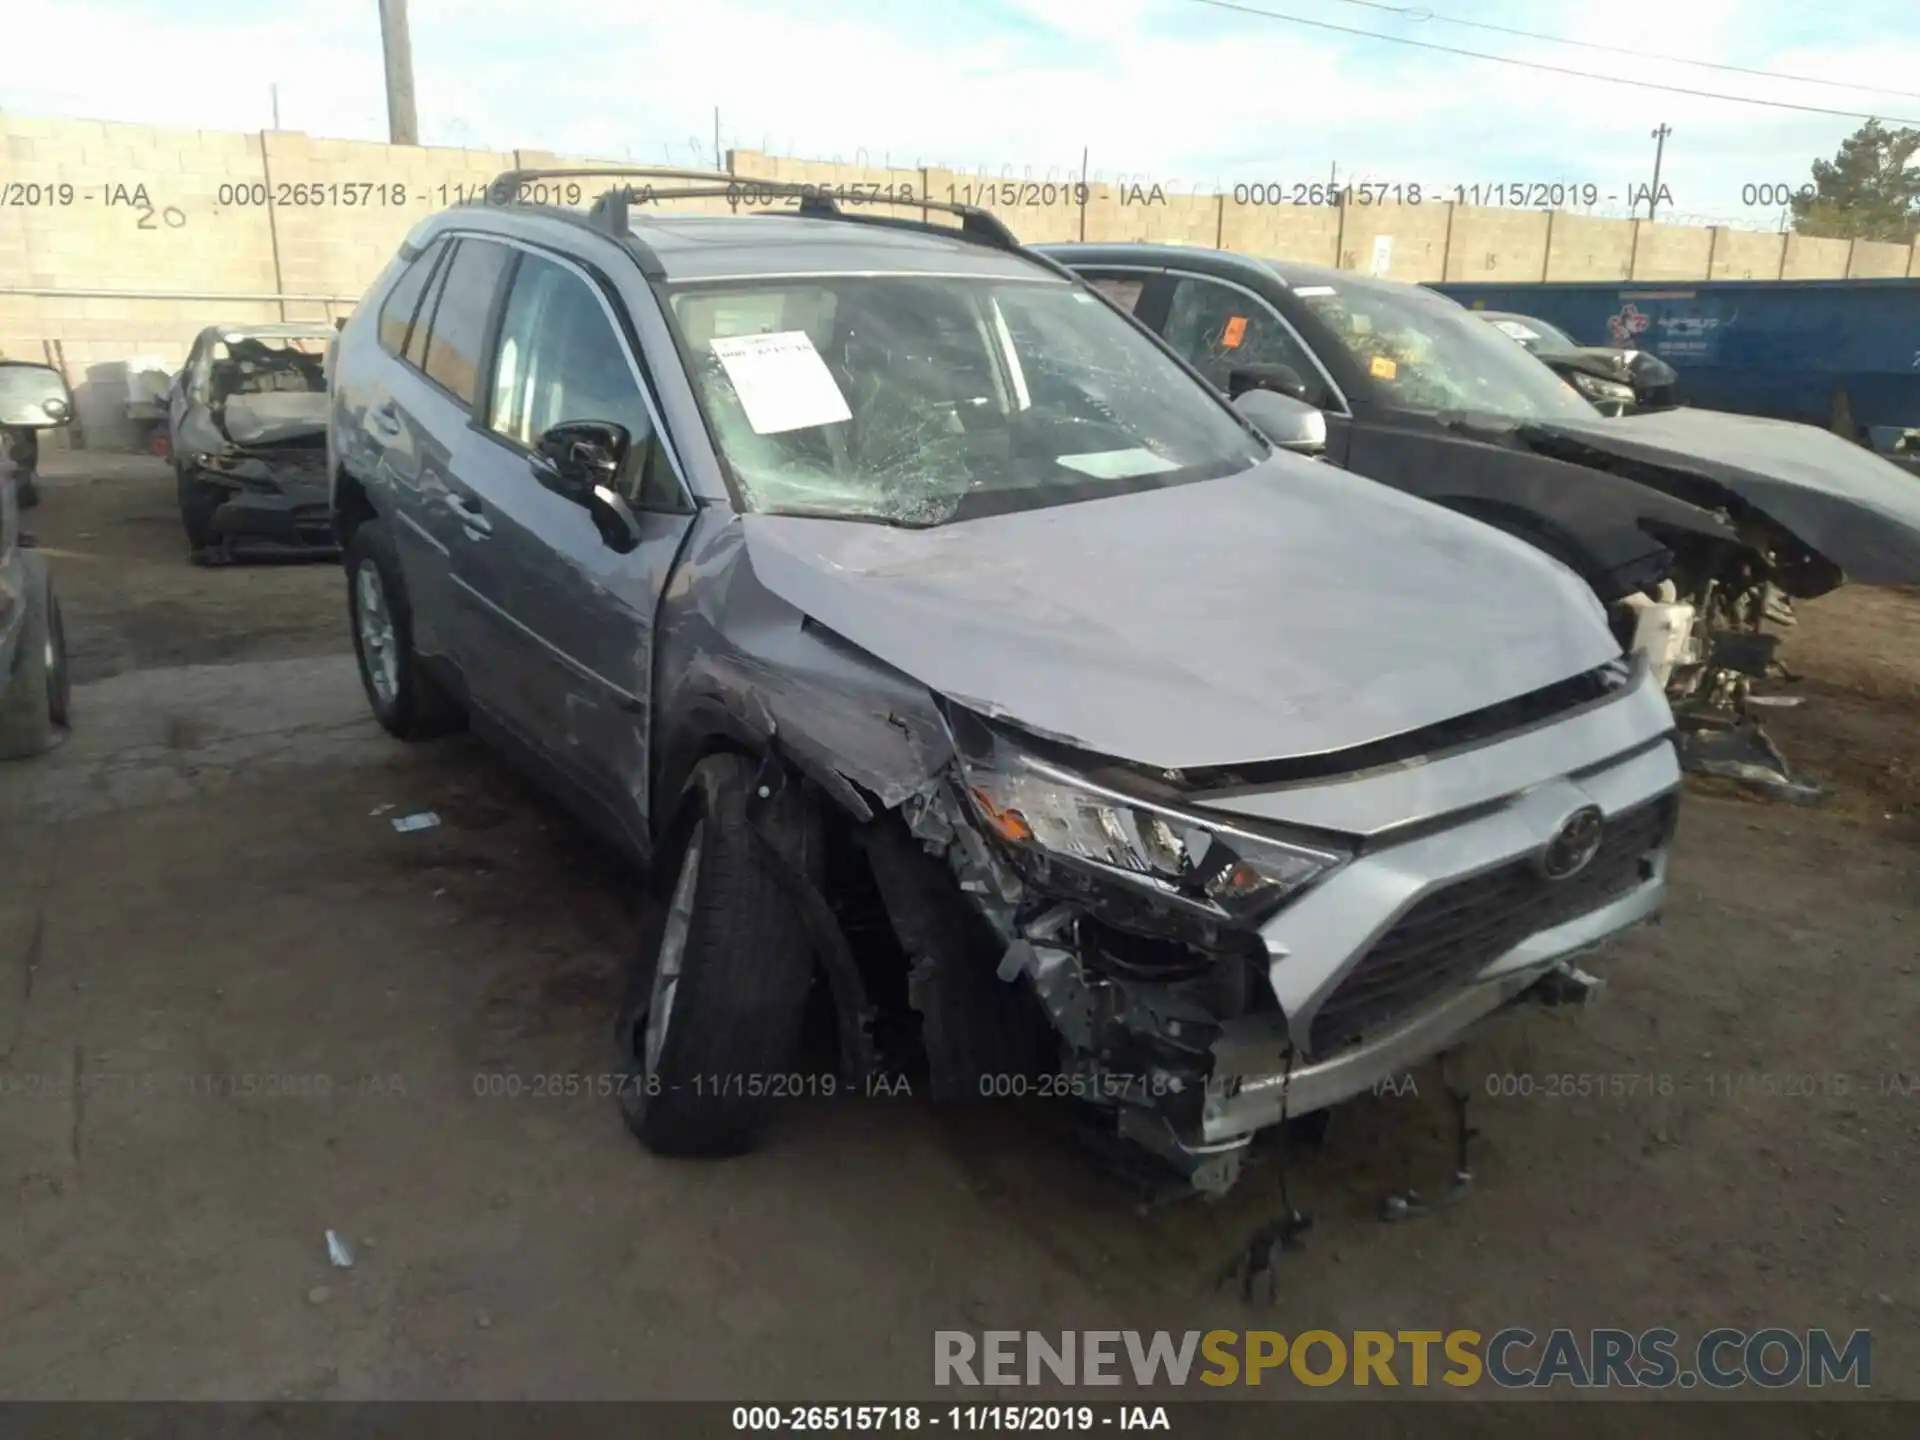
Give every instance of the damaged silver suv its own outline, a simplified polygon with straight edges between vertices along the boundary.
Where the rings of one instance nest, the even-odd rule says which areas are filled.
[[[1203,1192],[1227,1188],[1257,1132],[1342,1101],[1449,1047],[1470,1023],[1527,992],[1588,982],[1569,959],[1659,911],[1678,794],[1671,716],[1656,679],[1623,655],[1587,585],[1537,549],[1469,519],[1292,453],[1302,419],[1281,397],[1255,392],[1231,407],[1146,330],[983,212],[929,204],[909,219],[851,212],[823,196],[708,177],[669,192],[636,170],[586,212],[523,202],[529,185],[582,172],[512,172],[488,199],[420,224],[337,339],[327,454],[354,641],[373,713],[404,739],[469,721],[640,863],[657,888],[618,1024],[627,1123],[657,1151],[710,1154],[743,1147],[775,1097],[819,1091],[792,1078],[809,1015],[837,1040],[841,1086],[912,1074],[942,1100],[1037,1092],[1071,1096],[1120,1150]],[[673,197],[797,203],[749,214],[666,214],[648,202]]]

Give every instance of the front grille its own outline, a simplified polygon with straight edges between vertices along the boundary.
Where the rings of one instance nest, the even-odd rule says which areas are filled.
[[[1611,818],[1593,860],[1575,875],[1555,882],[1538,874],[1530,857],[1443,888],[1418,902],[1370,949],[1319,1009],[1309,1030],[1313,1054],[1328,1055],[1416,1008],[1536,932],[1561,925],[1624,895],[1652,875],[1646,858],[1671,836],[1678,802],[1670,796]]]

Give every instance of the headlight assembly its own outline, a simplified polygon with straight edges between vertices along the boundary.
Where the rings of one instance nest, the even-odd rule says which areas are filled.
[[[1608,401],[1631,402],[1635,396],[1631,385],[1608,380],[1577,371],[1573,376],[1573,383],[1583,394],[1592,399]]]
[[[1016,851],[1059,861],[1215,920],[1243,926],[1256,925],[1288,899],[1344,863],[1351,854],[1318,839],[1279,839],[1125,795],[1022,750],[990,732],[987,744],[956,746],[966,794],[984,829]]]

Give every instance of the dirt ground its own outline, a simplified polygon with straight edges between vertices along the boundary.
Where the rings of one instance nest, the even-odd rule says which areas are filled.
[[[368,719],[347,648],[342,577],[334,565],[196,570],[187,564],[166,473],[155,461],[58,456],[30,525],[51,553],[75,657],[77,732],[60,750],[0,774],[0,1398],[928,1398],[935,1329],[1624,1327],[1871,1328],[1877,1395],[1920,1399],[1920,970],[1919,596],[1852,589],[1806,606],[1789,653],[1809,703],[1780,721],[1782,742],[1836,793],[1815,811],[1696,793],[1685,811],[1668,916],[1591,963],[1611,984],[1585,1013],[1514,1012],[1484,1030],[1459,1073],[1475,1093],[1477,1194],[1439,1218],[1390,1227],[1376,1217],[1386,1193],[1445,1180],[1447,1113],[1436,1079],[1346,1107],[1288,1178],[1317,1225],[1286,1263],[1276,1307],[1250,1311],[1213,1277],[1278,1198],[1271,1172],[1253,1173],[1225,1202],[1148,1210],[1062,1143],[1051,1107],[938,1115],[912,1097],[795,1105],[756,1154],[713,1165],[650,1158],[626,1135],[612,1101],[536,1079],[605,1074],[618,967],[632,932],[631,884],[605,856],[472,740],[399,746]],[[1630,1097],[1548,1097],[1551,1075],[1649,1076]],[[330,1268],[323,1237],[331,1227],[355,1247],[352,1269]],[[425,808],[445,823],[402,835],[389,819]]]

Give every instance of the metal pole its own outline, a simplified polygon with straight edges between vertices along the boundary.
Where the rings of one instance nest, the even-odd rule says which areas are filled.
[[[1086,238],[1086,210],[1090,193],[1088,188],[1089,162],[1089,147],[1083,146],[1079,212],[1079,241],[1084,242]]]
[[[278,89],[277,82],[270,85],[272,120],[272,128],[277,132],[281,127],[281,122]]]
[[[1650,223],[1655,219],[1665,139],[1672,134],[1670,127],[1663,122],[1658,128],[1650,133],[1651,137],[1656,139],[1656,156],[1654,166],[1652,187],[1649,196],[1649,212],[1648,219]]]
[[[378,0],[385,71],[386,95],[391,143],[417,146],[419,137],[406,0]]]
[[[714,167],[716,171],[724,168],[721,149],[720,126],[720,111],[715,105],[713,130],[714,140]]]

